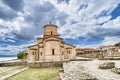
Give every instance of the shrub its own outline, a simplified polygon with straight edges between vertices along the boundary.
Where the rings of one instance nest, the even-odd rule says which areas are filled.
[[[99,65],[99,68],[102,69],[110,69],[115,68],[115,63],[113,62],[106,62],[104,63]]]
[[[27,55],[27,54],[23,52],[19,52],[17,55],[17,58],[20,59],[25,59]]]

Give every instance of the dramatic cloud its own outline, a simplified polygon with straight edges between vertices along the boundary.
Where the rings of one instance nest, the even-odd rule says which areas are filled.
[[[22,51],[27,50],[28,45],[27,44],[25,45],[16,46],[14,45],[8,45],[4,48],[5,47],[0,46],[0,55],[17,55],[18,53],[18,52]]]
[[[119,17],[115,18],[117,19],[111,20],[107,22],[101,26],[99,25],[100,26],[95,26],[93,30],[90,32],[89,31],[87,35],[93,38],[106,37],[116,37],[120,38],[120,28],[119,30],[120,26],[120,22],[119,24],[120,20],[120,15]]]
[[[13,10],[8,7],[1,2],[3,1],[0,1],[0,19],[7,20],[11,20],[15,18],[16,16],[17,18],[17,13]]]
[[[23,0],[1,0],[12,9],[16,11],[22,11],[23,10],[23,6],[24,6]]]
[[[43,33],[43,27],[45,24],[49,24],[49,21],[50,23],[58,25],[58,31],[61,36],[62,37],[67,41],[71,43],[74,43],[70,40],[72,39],[73,40],[75,45],[85,47],[85,46],[96,47],[100,45],[103,45],[112,44],[120,41],[120,22],[120,16],[119,14],[115,14],[115,12],[119,13],[120,9],[119,8],[120,1],[118,0],[108,0],[110,1],[102,0],[97,0],[99,1],[93,0],[31,0],[33,1],[27,0],[1,0],[0,3],[0,54],[3,53],[8,53],[6,54],[14,53],[10,50],[15,48],[15,55],[18,51],[27,49],[27,46],[36,41],[36,37],[41,36]]]

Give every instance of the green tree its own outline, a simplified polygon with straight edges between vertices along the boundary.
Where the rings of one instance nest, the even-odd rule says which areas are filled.
[[[19,52],[17,55],[17,58],[20,59],[25,59],[27,55],[27,54],[23,52]]]

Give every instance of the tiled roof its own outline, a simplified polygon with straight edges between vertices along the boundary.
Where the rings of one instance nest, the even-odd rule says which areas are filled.
[[[76,48],[77,51],[84,50],[96,50],[93,48]]]

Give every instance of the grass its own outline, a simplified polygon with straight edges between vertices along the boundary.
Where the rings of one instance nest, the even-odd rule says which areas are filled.
[[[58,67],[55,67],[51,68],[40,68],[42,69],[35,68],[31,68],[25,71],[20,73],[20,74],[14,76],[7,79],[5,80],[60,80],[59,76],[59,72],[60,68]]]

